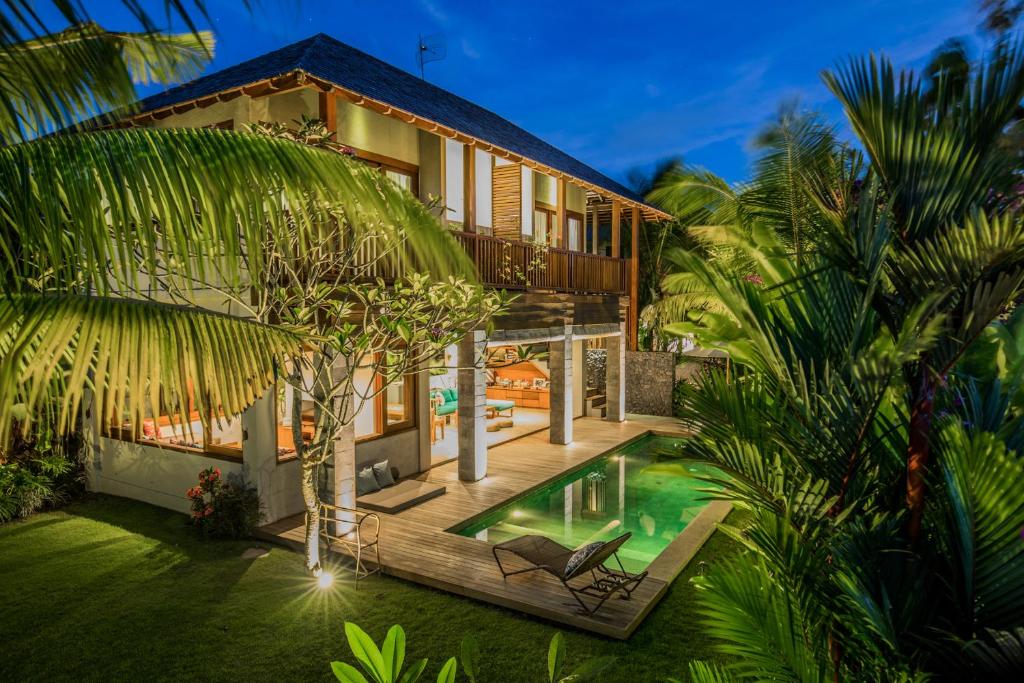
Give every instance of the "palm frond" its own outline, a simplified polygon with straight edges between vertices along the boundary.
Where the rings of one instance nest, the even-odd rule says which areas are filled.
[[[152,31],[139,33],[112,32],[91,22],[77,24],[59,32],[12,44],[0,42],[0,138],[8,143],[18,142],[73,124],[111,109],[128,108],[136,100],[134,83],[174,83],[195,78],[213,55],[213,35],[207,31],[178,34],[169,34]]]
[[[0,149],[0,175],[5,181],[0,203],[0,269],[19,274],[27,263],[38,272],[52,272],[56,283],[80,282],[84,270],[88,285],[101,292],[140,287],[140,275],[170,271],[185,279],[205,280],[215,275],[237,285],[263,267],[262,247],[270,241],[279,249],[301,248],[326,239],[338,239],[339,229],[372,231],[383,239],[407,244],[394,252],[398,265],[411,265],[436,275],[472,272],[468,259],[422,204],[375,171],[337,153],[253,134],[203,129],[126,129],[55,136]]]
[[[1007,450],[1006,445],[990,432],[968,433],[961,424],[954,423],[946,426],[940,433],[938,448],[941,454],[939,475],[941,479],[945,504],[941,509],[946,518],[934,523],[953,540],[950,559],[957,566],[955,591],[962,623],[969,632],[975,632],[979,626],[997,629],[1011,628],[1024,623],[1024,545],[1019,534],[1024,527],[1024,491],[1019,484],[1024,478],[1024,459],[1018,454]]]
[[[144,417],[170,413],[189,424],[189,413],[196,410],[205,425],[213,415],[234,416],[258,399],[273,382],[287,355],[300,353],[303,337],[285,329],[259,324],[234,317],[138,300],[104,298],[89,296],[15,294],[0,299],[0,441],[5,437],[15,416],[28,425],[49,404],[58,403],[57,428],[61,431],[75,416],[87,391],[93,393],[93,408],[105,422],[127,418],[138,430]]]

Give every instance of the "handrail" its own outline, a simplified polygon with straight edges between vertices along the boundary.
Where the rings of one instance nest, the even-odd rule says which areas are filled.
[[[559,248],[538,249],[534,244],[473,233],[453,231],[453,235],[473,260],[482,284],[510,289],[542,289],[563,292],[613,294],[626,294],[628,287],[628,260]]]

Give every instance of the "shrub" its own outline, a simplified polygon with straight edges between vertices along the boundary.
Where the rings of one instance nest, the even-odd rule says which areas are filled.
[[[83,490],[80,456],[80,439],[77,434],[60,437],[43,423],[38,423],[32,433],[23,433],[16,421],[9,440],[5,448],[0,448],[0,523],[27,516],[48,505],[60,505]]]
[[[261,517],[259,497],[255,488],[248,486],[243,482],[225,482],[222,478],[219,468],[212,467],[199,472],[198,485],[189,489],[186,493],[191,502],[191,523],[195,526],[208,538],[238,539],[250,536],[259,523]]]

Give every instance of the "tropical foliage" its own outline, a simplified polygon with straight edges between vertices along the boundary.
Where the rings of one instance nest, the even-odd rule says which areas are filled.
[[[708,301],[667,330],[728,349],[736,375],[711,372],[681,391],[687,418],[699,434],[686,445],[690,455],[714,461],[726,474],[722,496],[753,513],[749,528],[726,530],[747,547],[749,554],[698,579],[703,595],[699,610],[729,663],[691,665],[694,680],[992,680],[1022,670],[1019,624],[1024,623],[1024,502],[1018,482],[1024,481],[1024,420],[1019,401],[1019,314],[1009,312],[1024,292],[1024,229],[1013,202],[1004,202],[1020,168],[1003,143],[1024,97],[1024,55],[1019,45],[1002,44],[964,80],[939,75],[928,82],[895,70],[884,58],[857,59],[824,76],[841,103],[866,154],[866,161],[802,123],[793,139],[773,135],[768,143],[802,147],[800,155],[766,154],[750,187],[740,188],[735,221],[691,231],[716,249],[729,249],[731,258],[706,258],[708,248],[675,251],[671,257]],[[686,189],[664,182],[656,193],[684,195]]]
[[[80,440],[78,434],[62,434],[55,431],[50,423],[45,423],[28,433],[23,432],[17,424],[6,444],[0,447],[0,523],[26,516],[44,507],[61,504],[81,490],[81,468],[79,457]]]
[[[405,633],[401,626],[395,625],[390,628],[381,647],[377,647],[370,636],[354,623],[346,622],[344,629],[349,646],[358,663],[375,683],[415,683],[420,679],[428,664],[428,659],[417,660],[402,674],[405,661]],[[595,679],[614,661],[615,657],[599,657],[588,660],[571,673],[566,674],[564,670],[565,648],[564,638],[560,632],[556,632],[550,642],[547,655],[547,670],[549,683],[584,683]],[[480,666],[480,647],[475,637],[471,633],[463,639],[460,649],[463,671],[471,683],[477,683]],[[344,662],[334,661],[330,665],[336,678],[343,683],[367,683],[367,678],[354,667]],[[438,672],[437,683],[454,683],[458,669],[458,661],[456,657],[450,657]]]
[[[116,416],[138,431],[147,415],[168,414],[185,425],[184,412],[198,413],[205,432],[213,415],[236,415],[266,393],[285,368],[305,364],[304,348],[319,342],[331,359],[346,348],[356,365],[385,332],[397,341],[385,353],[389,381],[416,367],[417,354],[485,317],[472,310],[470,320],[435,333],[450,320],[438,315],[449,301],[464,311],[484,296],[466,278],[467,258],[422,204],[376,171],[358,163],[336,145],[313,144],[275,128],[243,132],[203,129],[103,128],[102,112],[131,113],[135,82],[179,80],[193,76],[211,56],[212,36],[195,30],[185,4],[167,1],[165,9],[194,30],[182,35],[162,35],[138,2],[123,3],[144,30],[137,33],[111,33],[91,22],[80,4],[56,2],[52,8],[70,27],[54,32],[41,22],[30,3],[8,0],[0,37],[1,136],[8,144],[0,150],[0,275],[5,295],[0,304],[0,442],[8,436],[16,418],[25,430],[41,422],[45,409],[59,430],[67,430],[88,400],[97,424]],[[384,253],[389,271],[419,273],[396,290],[373,278],[354,298],[338,292],[342,276],[357,280],[370,271],[334,273],[336,287],[296,276],[341,241]],[[336,429],[354,409],[326,401],[325,427],[318,431],[322,448],[307,469],[314,474]],[[335,314],[329,337],[317,337],[316,315]],[[245,317],[252,292],[259,287],[257,314]],[[347,314],[361,303],[362,325]],[[287,288],[302,280],[299,294]]]

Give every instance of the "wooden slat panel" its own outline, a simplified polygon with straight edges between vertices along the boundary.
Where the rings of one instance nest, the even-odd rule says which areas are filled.
[[[492,170],[492,209],[493,213],[492,222],[494,236],[512,240],[521,240],[521,173],[519,164],[494,166]]]

